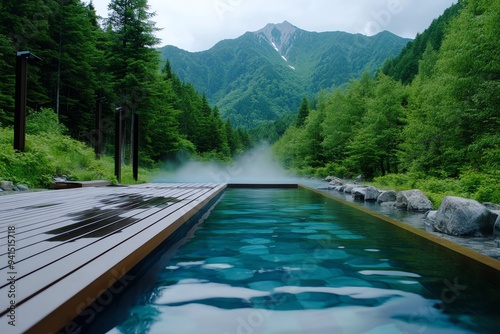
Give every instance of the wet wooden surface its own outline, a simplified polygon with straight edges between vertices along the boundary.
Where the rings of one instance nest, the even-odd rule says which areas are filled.
[[[97,187],[19,194],[0,197],[0,301],[0,333],[54,333],[67,324],[81,311],[155,248],[188,219],[220,193],[227,186],[216,184],[146,184],[137,186],[119,187]],[[8,307],[12,302],[15,306],[14,312]]]

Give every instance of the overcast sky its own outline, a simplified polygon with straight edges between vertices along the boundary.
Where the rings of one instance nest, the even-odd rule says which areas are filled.
[[[206,50],[212,47],[220,40],[237,38],[248,31],[257,31],[269,23],[280,23],[286,20],[299,28],[309,31],[342,31],[372,35],[385,29],[403,37],[414,38],[418,32],[425,30],[436,17],[458,0],[289,0],[149,0],[150,12],[155,12],[156,27],[162,29],[156,36],[161,39],[160,46],[173,45],[192,52]],[[107,17],[109,0],[92,0],[99,16]]]

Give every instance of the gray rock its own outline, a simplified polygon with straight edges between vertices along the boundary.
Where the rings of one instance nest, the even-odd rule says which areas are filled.
[[[494,203],[486,202],[482,204],[488,209],[494,211],[500,211],[500,205]]]
[[[489,210],[498,216],[497,217],[497,218],[494,225],[493,234],[495,238],[500,238],[500,210]]]
[[[494,226],[498,216],[489,210],[483,205],[474,200],[450,196],[446,196],[436,214],[436,218],[433,226],[434,230],[443,233],[456,236],[488,236],[493,234]]]
[[[391,202],[396,202],[397,198],[397,194],[396,191],[392,190],[388,191],[382,191],[378,197],[377,200],[378,203]]]
[[[365,200],[366,194],[366,192],[367,188],[363,187],[357,187],[352,189],[352,194],[355,200]]]
[[[379,194],[380,196],[380,192],[377,188],[370,186],[366,188],[365,201],[368,201],[373,202],[377,201]]]
[[[329,182],[329,186],[340,186],[346,184],[341,179],[334,177],[329,177],[331,178]]]
[[[361,186],[354,184],[346,184],[344,188],[344,193],[346,193],[351,194],[354,188],[357,188]]]
[[[434,226],[436,219],[437,210],[429,210],[431,211],[427,211],[422,218],[426,232],[434,232],[433,224]]]
[[[13,191],[14,189],[14,184],[10,181],[1,181],[0,184],[0,189],[1,189],[5,191]]]
[[[66,182],[67,180],[67,178],[63,176],[64,177],[55,177],[53,178],[54,182],[58,183],[59,182]]]
[[[360,174],[362,175],[359,175],[355,178],[354,183],[358,183],[364,181],[365,179],[364,175]]]
[[[429,210],[431,211],[427,211],[422,218],[425,222],[430,224],[434,225],[434,224],[436,220],[437,210]]]
[[[432,203],[425,195],[422,191],[416,189],[414,190],[410,190],[397,193],[396,203],[398,209],[403,209],[409,211],[425,211],[434,210],[434,207]]]

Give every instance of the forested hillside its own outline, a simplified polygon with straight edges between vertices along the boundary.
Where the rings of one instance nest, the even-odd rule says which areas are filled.
[[[190,82],[200,91],[206,94],[208,100],[219,107],[222,115],[234,124],[252,128],[262,124],[264,129],[273,121],[293,113],[299,104],[303,96],[312,97],[321,90],[344,85],[352,78],[359,78],[365,69],[373,73],[390,57],[396,56],[409,40],[385,31],[370,37],[359,34],[352,34],[344,32],[308,32],[285,21],[278,24],[269,24],[264,28],[254,32],[248,32],[238,38],[219,42],[209,50],[191,53],[172,46],[167,46],[161,49],[163,59],[170,61],[173,69],[183,81]]]
[[[368,178],[396,173],[404,173],[420,178],[450,178],[471,180],[463,190],[485,199],[500,201],[500,136],[498,132],[500,124],[500,44],[498,38],[500,31],[500,2],[493,0],[462,0],[431,26],[422,36],[440,35],[443,30],[442,42],[437,44],[429,39],[418,66],[418,72],[413,80],[405,68],[387,66],[389,76],[382,71],[373,76],[366,72],[360,80],[354,80],[345,88],[319,95],[316,109],[308,110],[306,121],[293,124],[275,145],[275,151],[289,167],[308,174],[347,176],[362,173]],[[400,58],[404,58],[411,48],[404,50]]]
[[[16,52],[28,50],[42,59],[29,62],[28,103],[31,113],[38,113],[43,107],[52,109],[74,138],[90,145],[98,138],[95,133],[95,119],[96,105],[99,100],[103,107],[103,147],[106,152],[112,151],[114,131],[113,119],[116,107],[125,110],[125,126],[124,143],[128,145],[131,141],[132,115],[140,115],[140,156],[142,163],[155,163],[182,151],[207,157],[226,159],[248,147],[248,134],[223,121],[217,108],[210,106],[205,96],[201,95],[189,84],[181,82],[168,63],[161,69],[160,53],[155,49],[158,41],[154,35],[156,29],[153,16],[145,0],[110,0],[108,20],[97,18],[94,8],[80,0],[1,0],[0,5],[0,84],[0,127],[10,127],[13,123]],[[124,160],[128,161],[128,148],[124,153]]]

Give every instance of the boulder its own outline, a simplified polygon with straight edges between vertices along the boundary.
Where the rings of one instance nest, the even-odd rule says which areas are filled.
[[[424,220],[429,223],[432,223],[436,221],[437,210],[429,210],[431,211],[427,211],[422,218]]]
[[[434,230],[433,226],[434,226],[436,219],[437,210],[429,210],[431,211],[427,211],[422,218],[425,228],[426,231],[429,232],[433,232]]]
[[[344,185],[344,183],[341,179],[337,178],[332,178],[329,183],[329,186],[335,187],[333,186],[339,186]]]
[[[354,188],[358,188],[361,186],[354,184],[346,184],[343,191],[345,192],[343,193],[346,193],[351,194]]]
[[[390,202],[396,202],[397,198],[397,194],[396,191],[391,190],[389,191],[382,191],[379,195],[377,199],[378,204],[379,203]]]
[[[1,189],[5,191],[13,191],[14,189],[14,184],[10,181],[1,181],[0,184],[0,189]]]
[[[493,234],[495,238],[500,238],[500,210],[489,210],[492,212],[497,215],[497,217],[494,225]]]
[[[434,210],[434,207],[432,203],[425,195],[422,191],[417,189],[413,190],[404,191],[397,193],[396,200],[396,204],[398,209],[403,209],[409,211],[425,211]]]
[[[363,187],[357,187],[352,189],[352,194],[355,200],[365,200],[367,188]]]
[[[483,205],[474,200],[450,196],[446,196],[436,214],[435,221],[433,225],[434,230],[443,233],[456,236],[488,236],[493,234],[495,222],[497,219],[498,215],[489,210]]]
[[[377,188],[370,186],[366,188],[365,195],[365,201],[368,201],[373,202],[377,201],[380,192]]]
[[[500,211],[500,205],[494,203],[486,202],[482,204],[488,209],[494,211]]]
[[[356,183],[356,184],[365,180],[365,178],[363,174],[362,174],[360,175],[359,175],[355,178],[354,183]]]

